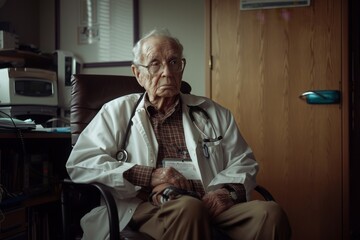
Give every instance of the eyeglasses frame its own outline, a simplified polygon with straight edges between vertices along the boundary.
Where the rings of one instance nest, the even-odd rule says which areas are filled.
[[[134,65],[141,67],[143,67],[147,69],[149,74],[151,75],[155,75],[159,73],[160,72],[152,74],[149,69],[151,67],[151,63],[147,65],[140,64],[134,63]],[[185,68],[186,64],[186,60],[185,58],[181,58],[182,65],[182,69],[179,71],[175,73],[178,73],[183,72]],[[162,69],[164,69],[164,65],[165,64],[161,63],[162,67]],[[161,68],[160,66],[159,70],[159,72]]]

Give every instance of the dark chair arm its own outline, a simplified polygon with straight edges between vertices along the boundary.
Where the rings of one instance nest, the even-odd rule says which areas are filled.
[[[110,232],[110,240],[119,240],[120,238],[119,221],[117,209],[116,204],[114,198],[111,193],[109,187],[103,184],[99,183],[92,183],[88,184],[76,183],[72,182],[70,179],[66,179],[62,182],[64,184],[61,195],[63,217],[63,225],[64,239],[67,239],[68,234],[66,229],[67,225],[66,214],[66,209],[67,199],[65,195],[66,185],[75,185],[80,187],[97,189],[105,203],[107,208],[109,218]]]
[[[275,200],[271,193],[266,189],[260,185],[257,185],[255,188],[255,189],[258,193],[262,195],[263,198],[267,201],[275,201]]]

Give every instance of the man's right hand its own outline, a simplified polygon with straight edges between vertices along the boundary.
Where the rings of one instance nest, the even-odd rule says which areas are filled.
[[[190,184],[189,183],[185,177],[174,168],[170,167],[166,167],[164,168],[158,168],[154,170],[152,174],[151,183],[152,187],[155,187],[162,184],[166,183],[170,185],[174,186],[178,188],[187,190],[191,190]]]

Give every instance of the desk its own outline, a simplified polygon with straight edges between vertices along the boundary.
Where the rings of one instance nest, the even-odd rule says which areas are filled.
[[[5,219],[0,225],[0,239],[11,239],[15,236],[29,236],[28,240],[35,239],[61,239],[61,233],[60,189],[61,187],[60,181],[67,176],[65,164],[71,150],[71,133],[29,132],[22,132],[21,135],[15,132],[0,132],[0,159],[1,183],[8,193],[18,196],[4,198],[1,204],[1,210],[5,215]]]

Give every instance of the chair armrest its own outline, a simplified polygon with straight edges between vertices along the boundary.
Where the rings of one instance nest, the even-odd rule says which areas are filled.
[[[82,183],[75,183],[68,179],[63,179],[63,186],[61,194],[61,200],[63,216],[63,223],[64,239],[68,239],[67,238],[68,233],[66,229],[67,225],[66,214],[67,199],[66,194],[67,185],[71,185],[76,187],[92,189],[92,190],[96,189],[101,196],[105,203],[108,212],[110,233],[110,240],[119,240],[120,238],[119,221],[117,208],[115,200],[112,194],[111,195],[110,187],[100,183],[88,183],[90,184]]]
[[[267,201],[275,201],[274,197],[272,195],[267,189],[260,185],[257,185],[255,188],[256,191]]]

